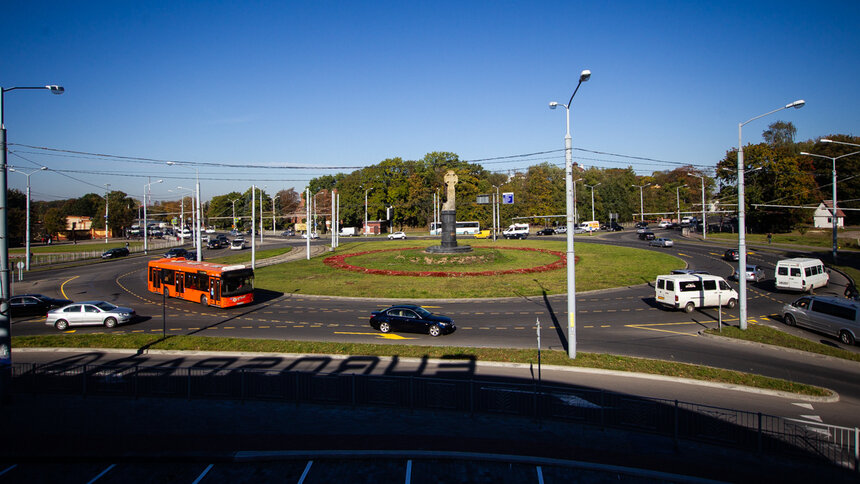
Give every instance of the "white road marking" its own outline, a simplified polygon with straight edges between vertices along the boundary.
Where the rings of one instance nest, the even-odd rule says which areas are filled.
[[[820,423],[824,423],[821,417],[817,415],[801,415],[801,417],[810,420]]]
[[[95,482],[113,468],[114,468],[116,464],[111,464],[111,465],[87,483],[87,484],[91,484]]]
[[[793,405],[798,406],[805,409],[809,410],[813,410],[813,408],[812,404],[808,403],[792,403]]]
[[[214,465],[215,464],[209,464],[205,469],[193,482],[192,484],[199,484],[199,483],[206,475],[211,469]]]
[[[303,483],[307,476],[313,463],[313,460],[309,460],[298,482],[298,484],[303,484]]]

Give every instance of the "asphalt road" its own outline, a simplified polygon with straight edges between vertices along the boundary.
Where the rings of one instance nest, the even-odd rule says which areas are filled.
[[[418,301],[432,310],[454,317],[459,330],[450,335],[437,338],[418,334],[380,334],[367,325],[371,311],[385,307],[393,301],[276,294],[258,291],[256,302],[250,306],[223,310],[174,299],[168,300],[166,330],[170,334],[199,334],[210,336],[397,344],[497,347],[534,347],[536,343],[535,322],[541,320],[543,349],[565,349],[566,296],[559,296],[472,300]],[[845,406],[855,413],[860,404],[860,365],[805,355],[797,356],[784,351],[743,344],[700,335],[700,330],[718,326],[718,310],[708,309],[687,313],[663,309],[654,302],[654,289],[645,283],[632,287],[577,294],[577,350],[673,360],[750,372],[824,386],[838,391]],[[101,299],[135,308],[144,320],[110,331],[120,333],[161,333],[163,325],[161,297],[146,290],[144,267],[149,258],[135,257],[126,259],[41,273],[13,288],[13,293],[36,292],[78,300]],[[834,338],[786,327],[775,317],[784,303],[793,301],[798,294],[775,292],[772,280],[775,262],[785,256],[777,252],[750,250],[749,263],[763,265],[771,278],[760,286],[749,285],[749,317],[758,324],[766,324],[834,346],[845,347]],[[732,266],[721,258],[725,248],[677,238],[674,248],[650,248],[630,231],[593,237],[577,236],[577,242],[608,243],[668,252],[683,261],[689,267],[728,277]],[[42,318],[13,321],[13,335],[49,334],[57,331],[45,325]],[[844,282],[835,273],[827,293],[842,294]],[[723,322],[737,324],[737,310],[722,310]],[[304,242],[271,238],[266,240],[268,247],[286,243],[304,246]],[[105,332],[103,327],[74,328],[77,333]]]

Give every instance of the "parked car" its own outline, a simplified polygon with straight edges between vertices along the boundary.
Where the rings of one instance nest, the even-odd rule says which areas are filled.
[[[448,317],[434,314],[421,306],[405,304],[392,306],[381,311],[373,311],[369,322],[370,326],[384,333],[396,331],[426,333],[434,337],[454,332],[456,328],[453,320]]]
[[[765,270],[760,266],[747,264],[746,269],[746,280],[750,282],[759,282],[765,279]],[[730,279],[735,280],[739,280],[736,267],[730,277]]]
[[[210,249],[219,249],[223,248],[224,244],[223,246],[222,241],[216,238],[211,240],[207,243],[207,248]]]
[[[60,308],[51,310],[47,313],[46,324],[54,327],[62,332],[71,326],[82,325],[103,325],[108,328],[112,328],[119,324],[131,322],[137,317],[133,309],[125,307],[119,307],[105,301],[86,301],[78,303],[73,303]]]
[[[23,316],[42,315],[46,314],[49,310],[71,304],[72,300],[53,298],[39,294],[26,294],[11,297],[9,301],[9,305],[12,317]]]
[[[174,258],[183,257],[188,258],[187,253],[188,251],[183,248],[175,247],[170,249],[164,254],[163,258]]]
[[[731,261],[739,261],[739,253],[737,249],[730,249],[725,251],[723,258],[726,260]]]
[[[674,244],[672,240],[667,238],[656,238],[649,241],[649,246],[664,247],[673,247]]]
[[[652,240],[656,238],[655,234],[649,230],[647,230],[643,232],[638,234],[638,238],[641,240]]]
[[[388,239],[392,240],[395,239],[400,239],[404,240],[407,238],[405,233],[401,231],[398,231],[388,234]]]
[[[105,251],[101,256],[102,259],[108,259],[122,257],[129,255],[129,249],[122,247],[118,248],[112,248]]]
[[[482,230],[473,236],[477,239],[486,239],[491,238],[492,234],[491,230],[487,229],[483,229],[485,230]]]
[[[538,230],[536,233],[537,236],[550,235],[555,235],[555,230],[551,228],[545,228]]]
[[[245,243],[245,241],[243,237],[236,237],[231,241],[230,246],[230,250],[241,250],[246,248]]]
[[[783,320],[788,325],[805,327],[819,332],[838,337],[841,342],[847,345],[854,346],[860,332],[860,323],[857,318],[860,314],[860,302],[836,297],[814,296],[804,296],[789,304],[783,305]]]

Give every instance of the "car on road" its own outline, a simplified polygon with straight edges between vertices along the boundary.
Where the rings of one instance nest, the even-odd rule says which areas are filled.
[[[671,274],[710,274],[710,272],[702,270],[686,269],[677,269],[671,271]]]
[[[310,238],[313,239],[319,239],[319,236],[317,232],[311,232],[310,234]],[[307,239],[308,237],[307,232],[306,232],[302,234],[301,238],[303,239]]]
[[[122,247],[118,248],[112,248],[105,251],[103,253],[101,256],[102,259],[108,259],[117,258],[121,257],[128,256],[130,252],[127,248]]]
[[[394,331],[425,333],[434,337],[454,332],[456,328],[454,321],[448,317],[434,314],[421,306],[408,304],[396,305],[380,311],[373,311],[369,323],[371,327],[383,333],[388,333]]]
[[[838,337],[843,344],[853,346],[860,335],[860,302],[836,297],[816,296],[805,296],[783,306],[783,321],[790,326],[799,326],[830,335]]]
[[[283,231],[280,235],[283,237],[290,237],[295,236],[295,231],[291,229]]]
[[[482,230],[473,236],[477,239],[487,239],[491,237],[492,235],[491,230],[487,229],[483,229],[485,230]]]
[[[9,305],[11,312],[11,316],[16,317],[21,316],[44,315],[50,310],[55,308],[64,306],[72,303],[72,300],[53,298],[39,294],[25,294],[11,297],[9,301]]]
[[[699,274],[672,274],[672,275],[659,275],[654,285],[655,289],[655,301],[665,306],[676,309],[682,309],[689,314],[697,308],[721,306],[726,306],[731,309],[736,306],[738,299],[738,293],[721,277],[713,275]]]
[[[538,230],[536,233],[537,236],[551,235],[555,235],[555,230],[551,228],[545,228]]]
[[[746,279],[747,281],[756,283],[760,282],[766,278],[765,270],[760,266],[747,264],[746,269]],[[730,279],[735,280],[739,280],[736,267],[730,277]]]
[[[619,224],[618,223],[613,221],[606,225],[601,226],[601,230],[610,231],[623,231],[623,227]]]
[[[224,234],[220,234],[218,235],[217,236],[217,240],[221,242],[222,246],[228,246],[230,241],[229,240]]]
[[[207,243],[207,248],[210,249],[220,249],[224,247],[224,244],[222,244],[221,240],[216,238],[211,240]]]
[[[388,239],[392,240],[396,239],[400,239],[404,240],[407,238],[405,233],[401,231],[398,231],[388,234]]]
[[[556,234],[566,234],[567,232],[567,226],[556,226],[555,229]]]
[[[641,223],[636,225],[636,232],[637,234],[641,234],[650,230],[647,224],[641,224]]]
[[[230,243],[230,250],[241,250],[246,248],[245,241],[243,237],[235,237]]]
[[[729,249],[724,252],[723,258],[726,260],[731,261],[739,261],[739,253],[737,249]]]
[[[638,234],[638,238],[641,240],[652,240],[656,238],[655,234],[649,230],[646,229],[645,231]]]
[[[588,233],[589,231],[584,228],[580,226],[575,226],[573,230],[573,233],[576,234]]]
[[[658,223],[658,227],[663,229],[667,229],[671,227],[672,225],[672,223],[668,221],[662,221]]]
[[[208,227],[205,229],[205,233],[210,234],[214,234],[216,231],[217,230],[213,227]]]
[[[63,307],[51,310],[47,313],[46,324],[63,332],[71,326],[84,325],[102,325],[108,328],[112,328],[119,324],[123,324],[133,321],[136,317],[135,311],[130,308],[117,306],[105,301],[86,301],[67,305]]]
[[[673,247],[674,243],[671,239],[665,238],[656,238],[649,241],[649,246],[664,247]]]
[[[187,260],[192,261],[196,261],[197,259],[197,251],[195,250],[193,251],[187,251],[185,257]],[[200,260],[203,260],[202,256]]]
[[[174,258],[183,257],[188,258],[187,253],[188,253],[187,249],[176,247],[170,249],[164,254],[163,258]]]

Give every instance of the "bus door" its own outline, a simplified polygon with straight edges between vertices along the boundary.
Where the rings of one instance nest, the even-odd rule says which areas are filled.
[[[162,277],[161,270],[156,268],[152,268],[150,276],[152,286],[155,290],[159,290],[161,286],[161,279]]]
[[[175,289],[177,294],[181,296],[184,291],[184,286],[185,274],[177,270],[176,275],[176,280]]]
[[[212,301],[220,301],[221,285],[221,278],[210,277],[210,295]]]

